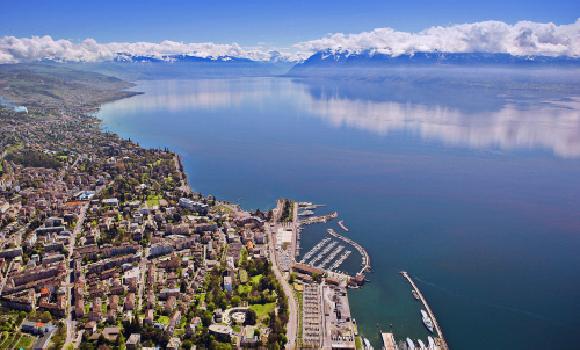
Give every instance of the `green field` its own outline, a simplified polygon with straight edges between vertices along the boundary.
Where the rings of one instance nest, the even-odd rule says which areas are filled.
[[[256,275],[252,277],[251,278],[252,283],[256,286],[260,284],[259,283],[263,276],[263,274],[260,274]]]
[[[249,308],[255,311],[258,320],[261,320],[268,316],[269,313],[274,310],[276,306],[276,302],[271,302],[273,303],[258,304],[254,304],[249,306]]]
[[[241,294],[250,294],[252,291],[252,287],[247,285],[239,285],[238,288],[238,293]]]

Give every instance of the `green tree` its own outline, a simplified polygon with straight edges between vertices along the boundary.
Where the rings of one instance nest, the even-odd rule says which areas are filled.
[[[51,322],[52,320],[52,316],[49,311],[44,311],[40,316],[41,321],[45,323]]]

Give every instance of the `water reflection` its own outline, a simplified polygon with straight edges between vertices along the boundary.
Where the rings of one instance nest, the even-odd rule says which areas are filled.
[[[392,131],[403,130],[415,133],[426,139],[440,140],[447,144],[466,146],[479,149],[483,148],[498,147],[502,149],[529,148],[542,148],[551,150],[557,155],[563,157],[580,157],[580,100],[576,99],[565,101],[552,101],[539,105],[532,109],[523,109],[514,104],[507,104],[497,111],[489,112],[474,112],[467,114],[456,108],[440,105],[403,104],[398,102],[386,101],[382,102],[344,99],[337,98],[319,99],[312,98],[310,102],[309,110],[326,120],[335,127],[345,126],[365,130],[385,136]]]
[[[485,72],[436,70],[428,72],[402,72],[380,79],[314,80],[295,80],[297,84],[305,86],[309,96],[306,108],[314,115],[321,117],[335,127],[347,127],[361,129],[384,136],[394,131],[405,131],[419,135],[425,139],[442,141],[446,144],[481,149],[487,148],[516,149],[546,149],[561,157],[580,157],[580,96],[580,81],[579,71],[522,71],[490,70]]]
[[[293,80],[286,78],[263,78],[180,80],[141,82],[137,88],[146,91],[145,95],[103,107],[114,114],[172,111],[193,111],[203,109],[234,109],[243,106],[257,108],[270,103],[288,106],[300,114],[321,118],[334,127],[354,128],[385,136],[394,131],[410,132],[426,140],[442,142],[448,145],[480,149],[499,148],[503,150],[522,149],[546,149],[561,157],[580,157],[580,76],[578,72],[506,73],[505,71],[485,74],[465,72],[453,73],[436,71],[436,73],[399,74],[380,79],[316,80]]]

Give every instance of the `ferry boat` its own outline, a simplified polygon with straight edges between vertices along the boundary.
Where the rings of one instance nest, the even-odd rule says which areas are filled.
[[[407,348],[409,350],[414,350],[415,348],[415,346],[413,342],[410,338],[406,338]]]
[[[422,317],[422,321],[428,330],[433,333],[434,329],[433,323],[431,319],[426,311],[422,309],[421,312]]]

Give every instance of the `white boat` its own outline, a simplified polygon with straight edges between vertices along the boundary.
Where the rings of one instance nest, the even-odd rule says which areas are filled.
[[[415,348],[415,346],[413,342],[410,338],[406,338],[407,348],[409,350],[414,350]]]
[[[374,348],[370,343],[370,342],[367,338],[363,338],[364,350],[374,350]]]
[[[428,345],[429,343],[428,348],[430,350],[435,350],[435,343],[434,339],[430,336],[428,336]]]
[[[422,321],[423,323],[430,332],[433,332],[434,330],[433,322],[426,311],[422,309],[421,312],[422,317]]]
[[[315,213],[311,210],[305,210],[297,214],[300,216],[310,216],[314,214]]]
[[[424,350],[428,349],[427,348],[421,339],[418,340],[419,348],[419,349]]]

